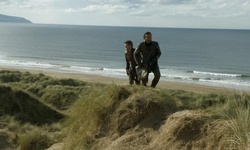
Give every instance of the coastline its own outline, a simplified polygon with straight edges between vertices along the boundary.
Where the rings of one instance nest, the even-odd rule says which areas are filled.
[[[25,69],[9,68],[1,67],[0,70],[20,71],[23,72],[29,72],[33,74],[37,74],[42,73],[42,74],[56,78],[68,78],[75,79],[87,82],[98,83],[110,84],[123,85],[128,85],[128,79],[122,78],[110,77],[98,75],[79,73],[71,73],[57,72],[55,71],[42,69],[42,70],[29,69]],[[161,89],[180,90],[198,93],[221,93],[236,92],[239,90],[223,87],[211,86],[207,85],[203,85],[191,83],[174,82],[168,81],[161,81],[161,79],[156,87],[156,89]],[[148,85],[149,86],[151,82],[151,80],[150,79]]]

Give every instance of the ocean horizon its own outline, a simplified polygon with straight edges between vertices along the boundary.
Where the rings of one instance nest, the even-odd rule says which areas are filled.
[[[122,27],[100,26],[61,25],[23,24],[0,24],[0,67],[55,71],[63,73],[76,73],[91,74],[121,78],[128,78],[125,71],[124,45],[124,41],[128,40],[132,40],[136,49],[137,44],[143,41],[143,35],[146,31],[150,31],[153,36],[153,40],[159,43],[162,53],[159,62],[160,69],[162,76],[160,81],[168,81],[190,83],[215,86],[246,90],[250,90],[250,52],[250,45],[249,41],[250,37],[250,30],[230,29],[210,29],[172,28]],[[154,74],[150,74],[151,80]]]

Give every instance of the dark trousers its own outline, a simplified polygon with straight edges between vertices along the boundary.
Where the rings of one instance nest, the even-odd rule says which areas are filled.
[[[129,71],[129,84],[132,84],[130,85],[134,84],[135,81],[136,84],[140,84],[140,80],[138,78],[135,68],[131,69]]]
[[[153,72],[154,73],[154,77],[151,84],[151,87],[155,88],[158,83],[161,76],[161,75],[158,64],[153,65],[155,66],[150,66],[149,69],[148,73],[145,79],[142,80],[142,85],[146,86],[148,82],[148,79],[149,73]]]

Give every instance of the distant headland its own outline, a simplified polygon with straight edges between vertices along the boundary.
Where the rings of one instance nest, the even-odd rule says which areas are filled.
[[[32,23],[32,22],[22,17],[10,16],[0,14],[0,23]]]

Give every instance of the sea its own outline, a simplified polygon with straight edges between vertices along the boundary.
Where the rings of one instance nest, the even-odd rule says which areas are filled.
[[[31,24],[18,24],[0,23],[0,67],[5,68],[28,69],[54,71],[62,73],[68,73],[89,74],[128,79],[125,70],[124,42],[132,39],[135,49],[139,43],[143,41],[143,34],[149,30],[152,34],[152,40],[158,41],[162,54],[158,61],[162,75],[160,81],[165,81],[197,84],[215,86],[229,88],[240,90],[250,90],[250,30],[228,29],[203,29],[179,28],[132,27],[102,26],[70,25]],[[152,72],[148,78],[153,79]]]

